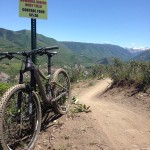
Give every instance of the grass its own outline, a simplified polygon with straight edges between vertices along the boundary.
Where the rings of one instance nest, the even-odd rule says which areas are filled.
[[[0,83],[0,97],[5,93],[7,89],[9,89],[12,85],[13,84],[5,83]]]

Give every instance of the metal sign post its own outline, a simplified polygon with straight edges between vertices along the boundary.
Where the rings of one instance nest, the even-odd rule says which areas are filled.
[[[37,48],[37,44],[36,31],[36,19],[31,18],[31,49],[33,50]],[[36,56],[34,55],[32,55],[32,59],[33,63],[37,64],[36,63]]]
[[[36,19],[47,19],[47,14],[48,0],[19,0],[19,13],[20,17],[26,17],[31,18],[31,49],[33,50],[37,48],[37,44],[36,29]],[[36,88],[36,84],[33,74],[33,72],[31,72],[31,75],[32,87]],[[32,59],[33,63],[37,64],[36,63],[36,56],[34,55],[32,55]]]
[[[36,19],[31,18],[31,49],[33,50],[37,48],[37,44],[36,46],[37,43],[36,34]],[[34,89],[36,92],[36,81],[34,76],[34,72],[31,72],[31,85]],[[36,55],[34,53],[32,56],[32,60],[35,65],[37,63],[36,59]]]

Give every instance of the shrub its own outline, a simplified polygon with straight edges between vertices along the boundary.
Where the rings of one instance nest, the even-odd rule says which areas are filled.
[[[11,87],[11,85],[7,83],[0,83],[0,96],[2,96],[7,89]]]
[[[74,65],[76,66],[71,66],[71,69],[69,70],[70,80],[72,82],[78,82],[76,81],[80,80],[84,78],[84,67],[79,65]]]
[[[72,82],[77,82],[81,80],[90,79],[96,78],[97,79],[101,79],[105,77],[107,74],[108,76],[108,69],[109,67],[105,65],[99,65],[101,64],[97,65],[99,64],[92,66],[88,68],[84,67],[85,66],[79,65],[71,66],[70,69],[67,69],[67,72],[69,72],[70,80]]]
[[[111,78],[113,79],[115,85],[116,84],[124,83],[127,84],[133,84],[145,86],[145,87],[150,85],[150,62],[135,61],[135,60],[128,62],[122,62],[122,61],[118,59],[114,59],[114,62],[112,66],[110,67],[109,72]]]

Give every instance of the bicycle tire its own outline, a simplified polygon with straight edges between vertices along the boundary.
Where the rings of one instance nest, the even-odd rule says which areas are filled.
[[[64,69],[60,68],[61,69],[56,70],[53,75],[53,80],[55,83],[54,93],[55,97],[56,97],[61,94],[61,93],[66,92],[66,94],[54,102],[54,111],[58,114],[62,114],[62,115],[68,112],[70,106],[71,92],[70,85],[70,81],[69,77],[67,73]],[[63,87],[58,86],[60,85]]]
[[[3,96],[1,99],[0,104],[0,145],[3,149],[4,150],[31,150],[34,148],[37,137],[40,131],[41,125],[41,106],[37,95],[33,90],[32,94],[33,98],[32,107],[32,112],[29,117],[29,107],[27,109],[27,106],[29,106],[28,100],[29,100],[29,92],[25,85],[23,84],[18,84],[9,89]],[[22,99],[21,106],[19,110],[17,108],[19,91],[22,95],[20,99]]]

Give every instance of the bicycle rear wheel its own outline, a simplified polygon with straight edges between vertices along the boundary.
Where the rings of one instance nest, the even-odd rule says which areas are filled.
[[[37,96],[35,92],[32,92],[32,106],[30,103],[30,108],[32,107],[32,109],[33,110],[29,109],[29,92],[24,84],[20,84],[11,88],[5,93],[1,99],[0,106],[0,144],[3,150],[29,150],[33,149],[39,132],[40,132],[41,124],[41,108],[40,103]]]
[[[69,110],[70,103],[71,93],[70,86],[70,82],[67,72],[63,69],[61,68],[57,70],[56,71],[53,76],[53,80],[55,83],[54,93],[55,97],[57,97],[61,95],[62,94],[63,94],[59,99],[54,102],[54,108],[55,112],[59,114],[63,114],[67,113],[68,109]]]

